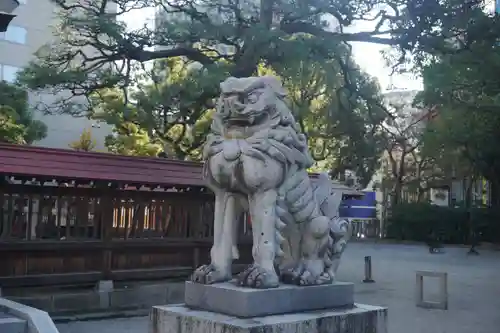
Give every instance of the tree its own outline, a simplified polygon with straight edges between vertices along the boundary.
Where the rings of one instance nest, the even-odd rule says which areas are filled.
[[[500,126],[500,115],[497,110],[479,110],[475,108],[465,107],[452,109],[448,107],[439,109],[437,116],[427,131],[424,146],[432,154],[436,166],[442,169],[448,168],[449,179],[464,180],[465,190],[465,196],[462,204],[465,204],[470,233],[469,239],[471,244],[470,254],[478,254],[475,248],[479,239],[477,235],[478,224],[474,221],[472,212],[477,200],[473,195],[473,187],[476,181],[481,176],[486,178],[492,186],[493,191],[492,196],[494,205],[498,205],[498,179],[500,172],[498,159],[500,158],[498,126]]]
[[[421,109],[412,107],[413,100],[417,92],[415,91],[394,91],[386,94],[386,111],[389,115],[384,123],[382,127],[382,135],[384,139],[385,146],[384,157],[387,161],[384,173],[383,188],[391,193],[391,206],[393,207],[401,202],[403,190],[417,193],[417,200],[421,200],[426,190],[424,176],[429,166],[427,156],[421,153],[421,148],[423,140],[423,134],[427,125],[428,113],[425,109]]]
[[[64,91],[71,92],[52,105],[43,107],[45,112],[58,112],[88,116],[88,110],[102,109],[98,116],[114,119],[115,123],[132,123],[144,130],[153,141],[157,139],[177,158],[197,158],[199,148],[203,142],[218,89],[218,82],[229,76],[247,76],[255,74],[261,66],[287,77],[283,70],[289,65],[331,64],[330,71],[320,70],[321,76],[330,75],[339,84],[333,85],[337,102],[331,92],[318,97],[313,104],[329,103],[333,107],[318,106],[318,118],[331,120],[311,142],[321,155],[332,157],[332,174],[341,173],[342,169],[355,168],[366,183],[378,161],[380,113],[374,103],[373,86],[366,77],[353,69],[348,42],[380,43],[395,46],[401,59],[409,52],[417,55],[423,52],[446,52],[456,50],[446,43],[446,38],[467,34],[469,27],[462,27],[469,9],[481,7],[480,2],[456,3],[452,1],[418,0],[405,1],[381,0],[353,1],[317,0],[308,2],[265,0],[259,2],[235,0],[225,1],[188,0],[184,1],[154,0],[94,0],[76,4],[68,0],[52,0],[61,10],[61,23],[58,29],[58,38],[37,53],[37,59],[21,74],[20,81],[33,89],[54,94]],[[146,26],[135,30],[127,29],[126,24],[117,20],[121,14],[143,7],[155,7],[162,16],[154,28]],[[121,105],[121,116],[97,99],[104,93],[118,95]],[[359,21],[372,22],[369,29],[363,30],[352,28]],[[318,127],[310,120],[304,122],[310,129]],[[333,112],[340,104],[346,112]],[[107,9],[116,4],[116,13]],[[158,66],[162,67],[162,71],[149,71]],[[340,122],[344,128],[338,132]],[[322,84],[323,89],[332,85]],[[82,103],[82,96],[89,103]],[[375,125],[367,125],[367,119]]]
[[[157,156],[163,149],[162,145],[152,142],[147,132],[130,122],[122,124],[114,129],[114,133],[106,137],[105,144],[109,151],[117,154],[137,156]]]
[[[47,132],[47,126],[42,122],[34,119],[28,103],[28,96],[25,90],[15,85],[7,83],[6,81],[0,81],[0,141],[9,143],[22,144],[30,144],[45,137]]]
[[[477,40],[469,39],[468,49],[463,52],[430,58],[421,69],[424,80],[424,90],[415,102],[435,110],[436,116],[428,132],[428,150],[432,150],[431,144],[440,149],[435,149],[436,163],[440,165],[446,165],[455,160],[457,162],[452,169],[457,179],[466,179],[465,203],[470,232],[471,248],[469,253],[476,254],[475,246],[478,240],[476,233],[477,227],[473,220],[472,213],[473,202],[472,187],[478,176],[483,176],[491,183],[493,191],[492,196],[496,205],[500,202],[498,192],[500,188],[500,135],[497,131],[500,125],[499,102],[500,82],[493,73],[500,68],[500,62],[498,42],[498,29],[500,21],[499,16],[489,16],[475,10],[471,15],[471,19],[480,30],[476,30]]]
[[[500,115],[497,110],[488,110],[466,107],[447,107],[441,106],[435,119],[425,135],[424,147],[434,159],[435,165],[445,170],[456,179],[462,179],[469,176],[483,176],[491,183],[493,188],[498,191],[500,184],[500,137],[498,130],[500,123]]]
[[[104,121],[115,126],[115,132],[129,145],[136,145],[127,153],[134,154],[139,146],[143,147],[141,154],[157,152],[164,150],[170,158],[184,159],[188,158],[195,159],[199,158],[199,149],[203,144],[210,125],[210,111],[205,104],[197,102],[197,97],[208,89],[214,89],[213,85],[208,87],[203,73],[199,67],[189,67],[187,63],[179,58],[162,61],[157,61],[152,67],[134,75],[137,84],[129,89],[126,93],[118,89],[101,89],[93,94],[90,99],[90,117]],[[141,142],[132,143],[130,138],[126,138],[129,134],[142,136]],[[114,138],[110,138],[106,141],[110,144],[115,142]]]
[[[353,94],[344,88],[345,84],[339,75],[339,66],[335,56],[330,62],[303,53],[290,60],[286,66],[280,65],[273,70],[261,64],[259,73],[279,75],[290,92],[290,104],[304,132],[308,135],[313,155],[318,162],[324,162],[321,168],[349,164],[354,166],[355,171],[368,181],[377,165],[379,152],[375,133],[379,124],[370,122],[367,111],[371,106],[361,94]],[[203,69],[196,66],[189,66],[181,59],[171,59],[164,61],[157,61],[151,69],[143,70],[140,76],[147,79],[130,89],[129,98],[116,89],[101,89],[91,100],[92,109],[91,117],[103,120],[122,130],[122,135],[141,129],[156,146],[163,145],[169,157],[200,159],[199,149],[204,142],[210,123],[210,115],[213,109],[207,109],[203,104],[193,107],[197,94],[203,91],[203,79]],[[378,85],[357,67],[351,59],[349,63],[351,80],[356,80],[363,93],[374,100],[379,92]],[[331,53],[339,53],[339,45],[332,45]],[[129,145],[133,142],[132,138],[122,137]],[[348,49],[343,47],[344,56],[349,57]],[[216,85],[210,79],[207,84]],[[114,142],[112,137],[108,142]]]
[[[427,134],[428,138],[428,151],[434,150],[437,163],[448,164],[459,161],[454,164],[455,174],[473,173],[485,177],[496,189],[500,189],[500,151],[498,147],[500,140],[498,129],[500,125],[500,116],[498,112],[500,105],[500,81],[493,73],[500,68],[500,49],[494,35],[499,24],[499,17],[489,17],[479,12],[473,17],[477,22],[481,22],[486,37],[470,44],[469,49],[460,53],[431,58],[422,69],[422,75],[424,79],[424,90],[418,97],[416,101],[421,106],[434,109],[437,115]]]
[[[348,170],[353,171],[356,175],[361,186],[366,186],[379,164],[379,158],[382,151],[380,132],[380,127],[385,115],[380,107],[382,98],[378,84],[358,67],[350,56],[349,49],[342,45],[331,44],[330,49],[331,60],[309,55],[300,55],[298,51],[295,59],[291,59],[288,63],[274,66],[274,71],[261,67],[259,74],[273,74],[279,76],[282,80],[289,93],[289,104],[302,131],[308,138],[310,152],[316,164],[311,171],[330,169],[332,177],[339,178]],[[344,66],[345,73],[349,75],[348,81],[340,74],[340,66]],[[358,90],[354,91],[345,88],[349,85],[356,85]],[[344,64],[338,60],[339,57],[346,57]]]
[[[81,134],[78,140],[75,141],[69,144],[68,146],[73,149],[79,151],[89,152],[94,150],[96,147],[96,140],[93,138],[92,133],[90,129],[84,129]]]
[[[332,55],[324,54],[329,45],[351,42],[366,42],[392,45],[399,51],[401,60],[406,53],[445,52],[456,49],[445,40],[459,36],[466,36],[475,26],[474,21],[465,26],[462,22],[468,22],[470,10],[482,7],[482,1],[476,0],[467,2],[426,0],[399,1],[395,0],[339,1],[332,0],[296,1],[263,0],[259,2],[235,0],[227,1],[188,0],[182,1],[158,0],[97,0],[75,3],[69,0],[52,0],[60,10],[61,22],[57,30],[58,37],[39,51],[37,59],[24,71],[21,80],[33,89],[49,90],[53,92],[70,91],[73,97],[80,96],[88,98],[100,89],[115,87],[126,91],[133,83],[134,65],[143,65],[150,61],[170,59],[180,57],[190,64],[195,63],[203,69],[200,79],[206,82],[197,84],[204,89],[198,92],[193,108],[201,106],[210,108],[217,93],[215,81],[228,76],[247,76],[255,74],[260,63],[272,68],[287,63],[300,49],[306,54],[318,55],[326,59]],[[118,19],[124,12],[154,6],[163,17],[154,28],[146,26],[132,31]],[[66,96],[45,111],[83,114],[88,108]],[[353,29],[353,25],[361,21],[372,22],[367,30]],[[349,85],[345,88],[355,92],[358,87]],[[343,63],[339,68],[344,69],[345,57],[337,57]],[[347,80],[348,72],[341,72]]]

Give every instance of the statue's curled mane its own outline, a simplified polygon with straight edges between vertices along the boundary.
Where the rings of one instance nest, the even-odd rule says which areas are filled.
[[[233,222],[238,207],[246,206],[252,217],[252,227],[268,230],[253,235],[254,245],[264,239],[263,246],[255,248],[254,265],[245,270],[238,279],[242,285],[270,288],[279,285],[273,265],[278,267],[280,282],[307,285],[332,283],[339,260],[349,237],[349,222],[337,216],[343,192],[334,190],[331,181],[324,174],[314,182],[310,179],[307,169],[314,164],[308,149],[307,139],[298,126],[290,109],[285,102],[286,92],[275,77],[266,76],[256,78],[229,78],[221,84],[221,92],[203,153],[205,161],[204,175],[216,195],[216,207],[225,207],[224,216],[217,214],[215,221],[221,231],[224,225],[222,217]],[[211,253],[213,263],[199,268],[194,275],[194,281],[205,281],[208,275],[219,281],[229,279],[230,273],[226,261],[229,255],[216,241]],[[220,231],[213,237],[220,240],[223,235]],[[236,242],[236,236],[231,235],[230,242]]]
[[[274,77],[265,76],[260,78],[262,86],[266,91],[265,96],[255,103],[260,112],[268,112],[269,118],[266,123],[262,124],[255,130],[249,125],[249,136],[244,138],[252,147],[251,151],[246,152],[260,159],[266,158],[264,154],[285,164],[296,164],[302,169],[306,169],[313,165],[313,161],[308,151],[307,140],[305,135],[301,133],[291,111],[286,104],[284,100],[286,93],[279,83]],[[211,133],[208,137],[204,152],[204,157],[208,158],[213,154],[219,152],[220,146],[226,138],[225,133],[227,128],[226,115],[223,109],[224,99],[222,95],[218,100],[217,110],[213,117],[213,121],[211,127]],[[222,92],[229,92],[236,89],[230,89],[232,83],[229,78],[230,84],[221,84]]]

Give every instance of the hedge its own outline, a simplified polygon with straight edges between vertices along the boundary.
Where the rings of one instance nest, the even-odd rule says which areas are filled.
[[[471,240],[471,226],[477,236],[477,241],[500,243],[500,207],[486,208],[475,208],[471,209],[472,223],[469,223],[467,211],[465,208],[461,207],[454,208],[437,206],[426,203],[404,203],[394,207],[390,218],[388,218],[386,225],[386,234],[388,238],[402,240],[406,240],[428,242],[434,242],[438,239],[440,243],[455,244],[470,244]]]

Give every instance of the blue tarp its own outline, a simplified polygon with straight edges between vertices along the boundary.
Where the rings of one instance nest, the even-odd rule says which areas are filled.
[[[343,201],[339,210],[340,217],[355,219],[367,219],[376,218],[376,200],[374,191],[366,191],[361,199],[347,199]]]

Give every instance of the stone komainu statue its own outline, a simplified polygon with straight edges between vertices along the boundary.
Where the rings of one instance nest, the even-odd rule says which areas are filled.
[[[332,283],[343,251],[350,234],[349,222],[338,217],[338,211],[343,193],[333,191],[332,184],[326,175],[322,175],[313,184],[306,170],[313,162],[308,150],[306,137],[300,131],[290,110],[284,102],[286,93],[279,81],[271,76],[242,78],[229,78],[220,84],[221,93],[209,135],[204,150],[204,176],[208,185],[215,193],[214,243],[211,252],[211,263],[198,268],[191,277],[194,282],[209,284],[231,280],[231,263],[238,255],[236,240],[239,216],[243,210],[249,211],[252,223],[254,263],[237,276],[239,285],[256,288],[273,288],[282,283],[301,285],[315,285]]]

